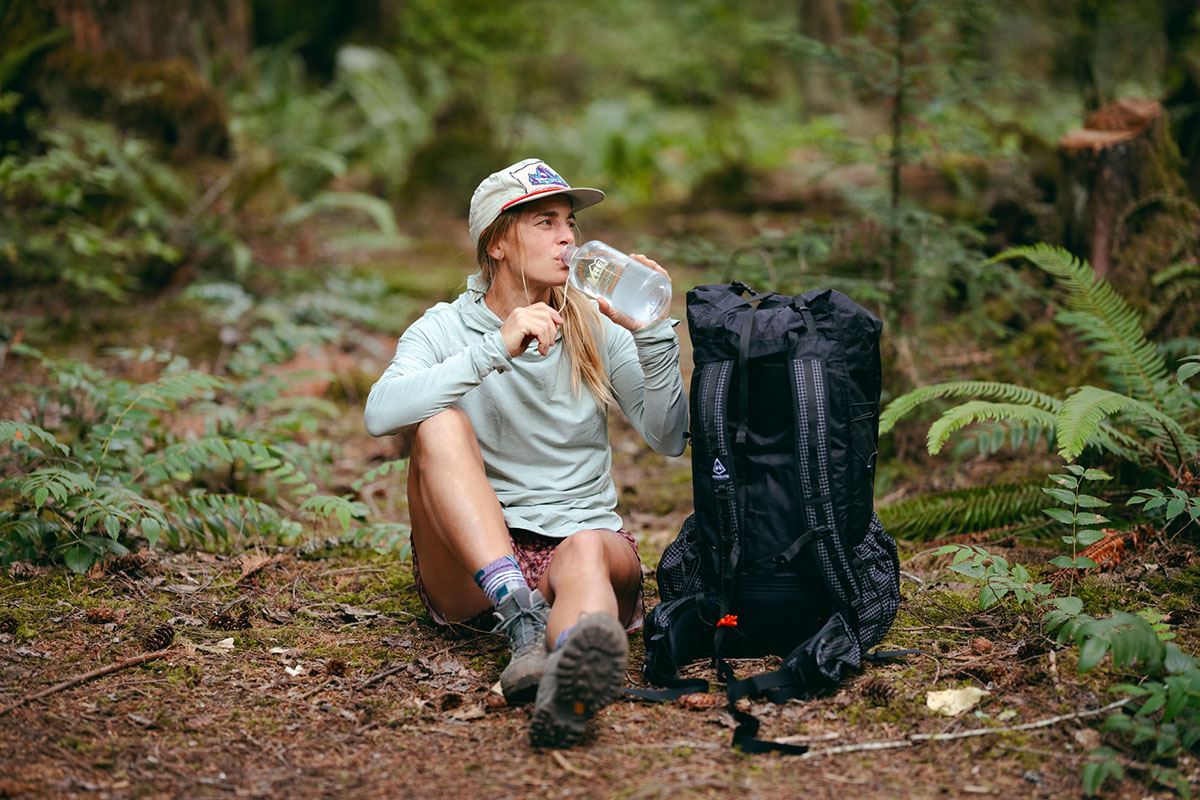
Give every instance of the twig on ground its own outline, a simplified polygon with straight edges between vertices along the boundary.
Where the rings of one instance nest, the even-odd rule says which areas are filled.
[[[1125,698],[1100,708],[1081,711],[1008,727],[971,729],[952,733],[924,733],[912,734],[904,739],[861,743],[833,747],[817,750],[810,750],[798,757],[804,758],[872,750],[894,749],[912,746],[922,742],[938,742],[985,735],[1029,730],[1048,726],[1064,721],[1094,716],[1114,710],[1128,703],[1131,698]]]
[[[1062,694],[1063,689],[1059,679],[1057,664],[1056,654],[1054,650],[1048,651],[1048,658],[1049,670],[1053,685],[1057,693]]]
[[[566,772],[578,775],[587,778],[595,778],[595,773],[575,766],[558,750],[551,750],[550,754],[553,760]]]
[[[170,648],[154,651],[119,661],[77,676],[25,697],[11,704],[0,709],[0,717],[13,710],[27,703],[74,686],[95,678],[133,666],[163,657],[174,651]]]

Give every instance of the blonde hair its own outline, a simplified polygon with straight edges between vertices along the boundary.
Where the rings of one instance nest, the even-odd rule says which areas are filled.
[[[612,386],[600,355],[600,347],[604,334],[599,311],[586,295],[569,284],[562,287],[552,287],[550,304],[558,310],[564,321],[561,328],[562,342],[568,356],[572,389],[578,397],[582,386],[586,386],[600,408],[604,411],[613,401]],[[515,224],[521,212],[519,207],[502,212],[479,236],[476,255],[484,285],[490,287],[499,270],[500,262],[490,255],[494,243],[511,238],[518,229]]]

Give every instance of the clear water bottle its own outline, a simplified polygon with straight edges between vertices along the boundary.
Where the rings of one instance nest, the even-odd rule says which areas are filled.
[[[570,281],[574,286],[587,294],[606,298],[614,308],[628,315],[640,323],[648,323],[663,317],[669,306],[672,294],[671,284],[667,276],[642,264],[623,253],[600,241],[593,240],[578,246],[566,245],[562,252],[562,260],[570,269]]]

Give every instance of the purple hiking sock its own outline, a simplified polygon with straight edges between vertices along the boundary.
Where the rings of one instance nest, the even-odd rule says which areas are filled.
[[[474,580],[481,589],[488,597],[494,607],[508,594],[515,589],[523,587],[529,587],[515,557],[508,555],[490,562],[474,574]]]

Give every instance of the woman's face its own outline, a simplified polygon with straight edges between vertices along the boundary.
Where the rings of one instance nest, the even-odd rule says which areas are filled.
[[[566,285],[570,269],[560,258],[563,246],[575,243],[575,219],[568,199],[560,195],[532,201],[523,206],[507,240],[503,245],[503,266],[514,270],[518,281],[523,268],[525,284],[531,289]]]

